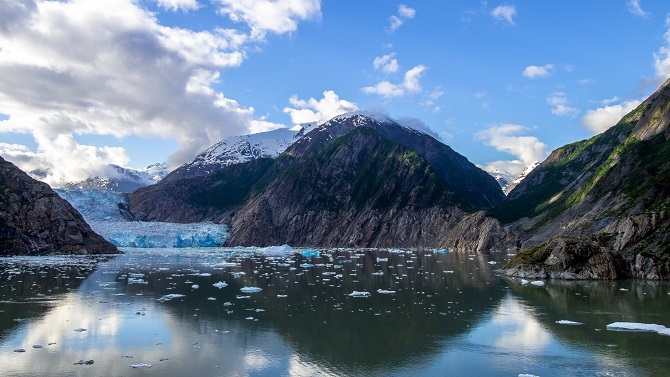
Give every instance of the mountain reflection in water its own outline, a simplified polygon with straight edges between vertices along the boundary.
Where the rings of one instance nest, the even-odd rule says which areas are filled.
[[[45,259],[7,260],[2,263],[0,293],[0,373],[5,376],[36,375],[126,375],[138,373],[131,365],[159,375],[482,375],[517,375],[524,372],[539,375],[592,374],[645,375],[661,371],[670,358],[659,350],[668,349],[670,338],[655,334],[606,331],[606,324],[617,321],[648,321],[668,325],[669,286],[660,283],[622,282],[564,283],[551,281],[541,288],[495,275],[504,257],[423,251],[341,249],[276,252],[247,249],[124,249],[125,255],[79,267],[68,266],[64,259],[44,264]],[[557,320],[577,320],[584,325],[572,326],[556,324]],[[93,365],[74,365],[80,360],[95,360]],[[354,292],[368,292],[370,297],[355,297]],[[625,284],[627,291],[618,290],[613,284]],[[641,291],[643,300],[632,299]],[[612,295],[624,298],[613,302]]]

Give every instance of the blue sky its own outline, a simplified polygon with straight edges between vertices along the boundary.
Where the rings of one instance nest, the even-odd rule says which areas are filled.
[[[546,1],[436,1],[233,0],[83,1],[0,0],[0,154],[26,170],[48,170],[46,181],[54,185],[83,178],[102,171],[106,162],[138,168],[154,162],[169,161],[173,166],[189,161],[199,152],[227,136],[267,130],[305,121],[323,121],[340,112],[361,109],[385,112],[392,117],[422,123],[461,154],[488,170],[498,168],[517,175],[525,165],[544,158],[554,148],[601,133],[670,77],[670,6],[664,1],[605,0],[582,2]]]

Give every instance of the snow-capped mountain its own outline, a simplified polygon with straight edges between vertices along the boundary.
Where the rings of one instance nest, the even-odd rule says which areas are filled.
[[[534,169],[541,163],[537,161],[527,166],[524,170],[519,176],[515,177],[508,173],[502,170],[498,169],[488,173],[494,177],[506,195],[517,185]]]
[[[143,169],[137,169],[127,168],[116,165],[110,164],[106,170],[105,174],[89,178],[80,182],[70,183],[63,185],[62,189],[100,189],[126,193],[142,187],[157,183],[167,175],[168,171],[167,164],[163,163],[155,163]]]
[[[166,177],[167,181],[204,175],[230,165],[247,162],[259,158],[275,158],[295,142],[311,130],[316,127],[316,123],[307,123],[295,127],[278,129],[254,134],[229,137],[209,148],[197,156],[192,162],[182,165]]]

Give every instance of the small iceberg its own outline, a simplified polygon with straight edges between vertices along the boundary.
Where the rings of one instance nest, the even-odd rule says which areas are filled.
[[[151,368],[152,366],[152,364],[142,363],[137,363],[139,364],[133,364],[129,366],[132,368],[136,368],[134,369],[143,368]]]
[[[651,324],[628,322],[615,322],[606,326],[608,330],[619,331],[632,331],[651,332],[655,332],[662,335],[670,336],[670,328],[666,328],[665,326],[656,324]]]
[[[138,278],[129,277],[128,280],[128,284],[149,284],[144,279]]]
[[[314,264],[306,263],[300,264],[300,267],[303,268],[309,268],[314,267]]]
[[[320,252],[315,250],[306,250],[300,253],[305,257],[309,258],[312,257],[318,257],[320,256]]]
[[[221,281],[218,282],[213,284],[213,286],[219,289],[221,289],[228,286],[229,285],[225,282]]]
[[[354,291],[348,296],[352,297],[363,298],[367,298],[371,296],[372,295],[368,292],[364,291]]]
[[[182,294],[167,294],[169,295],[165,295],[158,299],[158,301],[162,302],[166,302],[176,298],[186,297]]]
[[[538,286],[545,286],[545,282],[540,280],[538,280],[530,282],[531,285]]]
[[[256,287],[242,287],[244,288],[240,288],[240,291],[244,293],[254,293],[262,291],[262,288]]]
[[[397,292],[392,290],[379,289],[378,288],[377,293],[382,294],[394,294]]]
[[[558,324],[569,325],[582,325],[582,323],[580,322],[571,321],[567,320],[560,320],[555,322]]]

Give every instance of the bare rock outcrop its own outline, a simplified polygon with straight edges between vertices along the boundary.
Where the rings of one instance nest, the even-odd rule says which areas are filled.
[[[34,180],[14,165],[0,157],[0,255],[82,254],[109,254],[120,253],[117,248],[94,232],[73,207],[50,188],[47,184]]]

